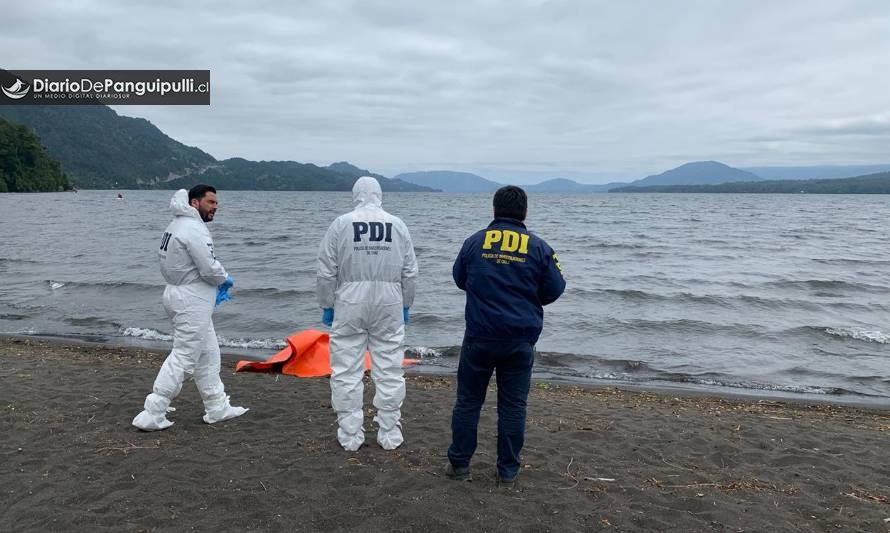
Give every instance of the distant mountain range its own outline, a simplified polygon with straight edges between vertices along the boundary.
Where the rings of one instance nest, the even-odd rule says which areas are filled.
[[[487,192],[494,191],[504,185],[471,173],[448,171],[421,171],[394,175],[395,179],[448,192]]]
[[[756,167],[745,169],[735,168],[716,161],[701,161],[687,163],[671,170],[630,182],[613,182],[605,184],[582,184],[572,180],[560,178],[552,179],[537,184],[521,186],[528,192],[561,193],[618,192],[655,192],[657,186],[661,192],[668,189],[675,191],[687,186],[715,186],[732,183],[745,183],[747,189],[757,188],[750,184],[780,178],[788,181],[807,180],[817,178],[841,178],[858,177],[883,171],[890,171],[890,164],[874,165],[783,167]],[[401,173],[396,177],[412,183],[425,185],[448,192],[491,192],[504,185],[471,173],[443,171]]]
[[[169,137],[147,120],[122,116],[105,105],[55,106],[35,106],[0,106],[0,117],[24,126],[37,135],[51,157],[57,159],[72,185],[82,188],[120,188],[155,189],[187,187],[202,182],[213,182],[217,187],[232,190],[350,190],[356,178],[371,173],[344,162],[325,167],[291,161],[250,161],[240,158],[219,161],[200,149],[187,146]],[[376,175],[384,191],[433,191],[429,188]]]
[[[416,184],[434,188],[446,192],[471,193],[495,191],[506,184],[493,181],[472,173],[436,170],[438,171],[423,171],[399,174],[393,178]],[[522,185],[521,187],[528,192],[565,193],[607,192],[611,187],[626,185],[622,183],[598,184],[582,184],[569,179],[557,178],[532,185]]]
[[[170,189],[189,188],[199,183],[210,183],[219,189],[233,190],[350,190],[358,177],[370,175],[378,179],[383,189],[390,192],[401,192],[434,191],[432,189],[412,184],[399,180],[394,180],[344,162],[335,163],[325,167],[291,161],[251,161],[241,158],[231,158],[206,167],[199,172],[195,172],[158,183],[156,187]]]
[[[628,185],[640,187],[659,185],[681,185],[716,184],[737,181],[756,181],[761,179],[759,176],[715,161],[701,161],[688,163],[673,169],[632,182]]]
[[[812,180],[764,180],[744,182],[733,182],[718,184],[694,185],[661,185],[641,187],[633,186],[623,187],[610,190],[615,193],[623,192],[628,193],[768,193],[823,194],[890,194],[890,171],[868,175],[847,178]]]
[[[709,184],[737,181],[759,180],[757,175],[713,161],[688,163],[671,170],[628,183],[616,182],[604,184],[582,184],[572,180],[561,178],[551,179],[537,184],[521,186],[528,192],[561,193],[576,193],[605,192],[617,187],[634,186],[684,184]],[[448,192],[486,192],[493,191],[504,185],[470,173],[443,171],[429,171],[400,174],[395,177],[412,183],[436,188]]]
[[[601,192],[605,190],[606,185],[598,185],[582,184],[569,179],[560,178],[556,178],[532,185],[523,186],[523,189],[529,192],[564,193],[578,193]]]
[[[844,166],[836,165],[810,166],[773,166],[751,167],[742,169],[767,180],[827,179],[835,179],[868,175],[890,171],[890,164],[880,164],[876,165],[848,165]]]

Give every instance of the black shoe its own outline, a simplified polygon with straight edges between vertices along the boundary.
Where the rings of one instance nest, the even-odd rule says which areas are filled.
[[[467,467],[454,467],[450,462],[445,465],[445,475],[450,479],[458,481],[465,481],[469,479],[470,475],[470,469]]]
[[[500,488],[510,489],[514,487],[516,477],[506,478],[501,477],[500,474],[496,474],[496,485]]]

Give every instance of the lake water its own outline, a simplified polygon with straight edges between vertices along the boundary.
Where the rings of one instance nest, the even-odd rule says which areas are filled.
[[[537,377],[577,381],[728,391],[765,397],[794,396],[890,405],[890,252],[885,221],[890,219],[890,196],[814,195],[542,195],[531,195],[527,225],[559,252],[568,287],[562,299],[545,309],[545,329],[538,346]],[[29,195],[0,194],[0,219],[4,236],[0,251],[0,333],[69,336],[110,343],[168,344],[170,327],[160,301],[163,288],[155,251],[170,216],[167,208],[172,191],[125,191],[121,201],[114,190],[73,193]],[[273,353],[291,331],[322,327],[314,293],[316,247],[332,219],[351,208],[350,192],[221,192],[218,218],[210,224],[218,257],[236,280],[233,300],[218,308],[214,320],[225,352],[258,357]],[[451,263],[465,238],[491,221],[490,195],[393,193],[384,195],[384,207],[405,220],[413,236],[421,274],[406,343],[423,359],[422,371],[454,371],[463,329],[464,296],[451,279]]]

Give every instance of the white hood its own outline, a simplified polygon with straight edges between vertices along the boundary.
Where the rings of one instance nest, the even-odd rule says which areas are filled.
[[[357,204],[357,208],[368,207],[382,207],[382,190],[378,181],[374,177],[364,176],[358,179],[354,185],[353,190],[353,202]]]
[[[174,216],[186,216],[201,219],[197,210],[189,204],[188,195],[188,191],[185,189],[179,189],[173,196],[170,203],[170,208]]]

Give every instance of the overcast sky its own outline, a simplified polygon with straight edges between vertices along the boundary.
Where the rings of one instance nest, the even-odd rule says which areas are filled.
[[[0,49],[7,69],[210,69],[212,84],[210,106],[116,106],[118,113],[147,118],[176,140],[197,146],[220,159],[238,156],[257,160],[286,159],[323,164],[344,160],[386,175],[415,170],[451,169],[522,183],[558,176],[593,182],[642,177],[694,160],[715,159],[734,166],[890,163],[890,1],[724,1],[420,2],[416,1],[174,2],[46,1],[5,3],[0,10]]]

